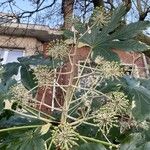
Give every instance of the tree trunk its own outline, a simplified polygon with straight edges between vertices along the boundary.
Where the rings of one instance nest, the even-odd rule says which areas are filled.
[[[132,3],[131,0],[122,0],[124,3],[126,7],[126,12],[128,12],[131,8]]]
[[[93,0],[94,8],[102,6],[103,7],[104,7],[104,3],[103,0]]]
[[[64,20],[63,28],[66,29],[70,29],[72,25],[72,20],[71,20],[73,13],[74,0],[62,0],[62,12]]]

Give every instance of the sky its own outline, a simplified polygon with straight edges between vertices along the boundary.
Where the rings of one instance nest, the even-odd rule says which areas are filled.
[[[58,25],[62,24],[62,16],[58,15],[59,13],[60,15],[60,8],[61,0],[57,0],[57,2],[51,9],[51,15],[48,11],[49,9],[35,13],[31,16],[32,17],[26,18],[28,17],[21,19],[21,22],[27,23],[28,22],[32,24],[42,24],[47,25],[53,28],[57,25],[60,26]],[[10,13],[19,14],[25,11],[32,11],[36,9],[32,2],[29,0],[16,0],[9,5],[8,3],[3,5],[1,5],[1,4],[5,2],[7,0],[0,0],[0,8],[0,12]],[[52,2],[52,0],[45,0],[41,8],[45,6],[50,5]],[[26,13],[24,16],[30,15]],[[41,17],[39,19],[39,16],[43,16]],[[47,16],[47,20],[45,19]]]
[[[63,21],[63,19],[61,15],[60,16],[61,8],[61,1],[63,0],[57,0],[57,2],[50,10],[49,8],[45,11],[46,10],[36,13],[29,18],[27,18],[21,19],[21,22],[35,24],[43,24],[51,27],[52,28],[58,28],[62,25]],[[0,12],[7,12],[11,13],[18,14],[25,11],[31,11],[35,9],[34,5],[32,4],[31,0],[10,0],[8,1],[12,1],[10,6],[8,3],[3,5],[1,5],[3,3],[9,0],[0,0],[0,8]],[[134,10],[135,8],[133,4],[132,10],[131,8],[130,13],[128,13],[128,15],[127,19],[128,23],[130,22],[134,22],[138,20],[138,14],[136,14]],[[83,13],[82,11],[78,11],[80,10],[78,4],[76,7],[75,14],[80,17]],[[42,6],[43,7],[47,5],[52,3],[54,1],[52,0],[45,0]],[[87,19],[91,14],[91,12],[87,14],[86,17]],[[116,7],[119,3],[119,0],[117,4],[116,2]],[[150,16],[149,19],[147,16],[147,20],[150,20]],[[89,7],[90,8],[92,8],[91,4]],[[27,14],[26,14],[24,15],[29,15]],[[43,17],[38,17],[41,16]],[[38,0],[34,0],[36,1]],[[49,10],[51,11],[48,11]],[[48,19],[45,19],[46,18]]]

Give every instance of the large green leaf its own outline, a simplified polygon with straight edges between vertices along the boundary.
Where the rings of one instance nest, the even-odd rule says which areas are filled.
[[[74,37],[74,33],[72,31],[68,30],[64,30],[63,32],[63,36],[67,39],[72,39]]]
[[[52,68],[55,68],[61,65],[62,65],[62,60],[57,59],[53,59],[50,57],[45,58],[44,55],[40,54],[39,55],[35,55],[24,57],[18,58],[18,60],[21,64],[29,66],[27,65],[36,65],[34,66],[41,65],[47,65]]]
[[[126,77],[126,79],[127,85],[123,88],[127,91],[127,95],[128,93],[132,98],[133,109],[133,113],[134,117],[138,120],[144,120],[148,118],[150,118],[150,90],[149,90],[144,87],[140,85],[140,81],[132,79],[131,79],[128,77]]]
[[[37,85],[37,83],[35,79],[35,77],[33,73],[33,72],[29,66],[24,66],[26,65],[22,66],[20,70],[21,76],[21,81],[25,87],[29,90],[33,88]]]
[[[107,43],[107,46],[111,48],[109,49],[116,49],[128,51],[135,51],[139,52],[147,50],[149,47],[145,44],[141,42],[134,40],[127,40],[125,41],[112,41]]]
[[[145,87],[146,89],[150,90],[150,79],[140,79],[140,81],[141,85]]]
[[[14,79],[10,79],[8,80],[3,84],[4,83],[0,83],[0,112],[1,112],[4,106],[4,101],[5,99],[9,99],[10,96],[8,92],[10,87],[14,85],[15,83],[16,85],[16,80]]]
[[[136,134],[132,134],[126,138],[123,142],[120,147],[120,150],[149,150],[147,149],[141,149],[144,145],[146,141],[145,142],[145,137],[142,137],[144,136],[140,133],[134,133]]]
[[[47,148],[46,149],[46,144],[44,140],[42,138],[38,137],[32,137],[34,138],[29,138],[24,141],[21,142],[23,142],[19,149],[20,150],[46,150]]]
[[[115,10],[112,15],[111,18],[110,23],[109,21],[108,25],[103,28],[102,33],[103,33],[107,34],[113,31],[120,25],[122,18],[126,13],[126,7],[123,5],[122,5],[116,9]]]
[[[16,132],[15,134],[9,135],[11,136],[6,138],[8,139],[4,139],[3,144],[0,145],[1,146],[6,146],[6,150],[47,150],[45,141],[40,137],[40,135],[35,133],[31,130],[27,132],[24,131],[20,132]]]
[[[76,150],[106,150],[106,149],[103,145],[99,144],[89,143],[85,144],[84,144],[78,147]]]
[[[119,79],[121,80],[116,79],[112,80],[113,79],[107,79],[109,80],[104,80],[101,84],[96,87],[96,90],[98,90],[104,93],[108,93],[114,91],[118,91],[121,87],[124,82],[122,81],[124,80]]]
[[[111,37],[117,39],[122,40],[126,40],[130,39],[134,37],[143,30],[144,30],[148,27],[150,27],[150,22],[148,21],[141,21],[139,22],[131,23],[128,25],[126,25],[121,28],[112,34]]]
[[[92,47],[94,47],[95,46],[97,42],[97,38],[102,38],[98,35],[101,35],[102,36],[102,34],[100,34],[100,32],[99,27],[95,26],[91,29],[91,33],[87,32],[84,34],[85,35],[81,37],[80,41],[89,45]],[[103,37],[103,39],[105,38]],[[104,35],[103,33],[104,36],[106,35]]]
[[[100,56],[104,58],[109,61],[119,61],[119,58],[117,54],[109,49],[110,48],[98,46],[96,47],[95,47],[91,50],[93,50],[92,57],[94,59],[96,59],[97,56]]]
[[[5,65],[4,66],[5,73],[4,71],[3,76],[3,80],[1,81],[5,82],[10,79],[13,75],[17,75],[19,70],[19,68],[21,65],[21,64],[17,62],[12,62],[14,63],[8,63]]]
[[[133,96],[134,94],[133,101],[135,105],[135,107],[133,109],[133,115],[134,115],[136,119],[144,120],[148,118],[150,118],[150,91],[143,87],[139,86],[140,87],[136,87],[132,88],[130,92],[132,92]]]

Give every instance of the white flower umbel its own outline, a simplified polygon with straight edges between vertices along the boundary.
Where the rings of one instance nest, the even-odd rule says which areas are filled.
[[[21,102],[21,104],[29,104],[29,101],[33,100],[32,99],[32,94],[20,83],[21,84],[17,84],[10,88],[10,92],[12,95],[11,99],[15,101]]]
[[[45,86],[49,86],[53,85],[55,76],[54,74],[54,70],[52,70],[47,66],[38,65],[37,67],[33,68],[35,76],[38,81],[38,86],[41,87]]]
[[[95,22],[97,22],[95,23],[101,27],[106,26],[110,20],[111,18],[111,17],[110,13],[107,13],[105,9],[102,7],[96,7],[96,9],[95,9],[92,17],[92,21]]]
[[[72,126],[70,126],[67,122],[66,124],[62,124],[60,125],[56,128],[55,129],[53,132],[53,143],[54,143],[56,147],[58,147],[62,150],[68,150],[74,148],[72,147],[78,145],[77,142],[78,138]]]
[[[54,41],[50,43],[49,44],[47,48],[47,55],[48,55],[54,58],[54,59],[57,58],[61,58],[62,59],[67,57],[69,53],[69,49],[70,51],[68,44],[67,45],[64,41],[60,40],[55,40],[57,41]]]

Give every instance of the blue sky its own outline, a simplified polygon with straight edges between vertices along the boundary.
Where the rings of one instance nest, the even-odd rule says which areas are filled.
[[[48,11],[49,9],[40,12],[33,15],[32,17],[23,19],[22,18],[21,22],[28,22],[34,24],[41,24],[48,25],[52,28],[57,28],[63,23],[62,19],[63,20],[61,15],[59,15],[61,11],[61,1],[63,0],[57,0],[57,3]],[[8,3],[3,5],[1,5],[1,4],[5,2],[7,0],[0,0],[0,8],[0,12],[6,12],[18,14],[25,11],[31,11],[35,9],[33,4],[32,4],[31,0],[13,0],[15,1],[11,3],[11,8],[10,5]],[[135,13],[135,8],[133,4],[133,7],[128,14],[128,22],[134,22],[138,20],[138,14]],[[45,0],[42,6],[43,7],[52,3],[54,1],[52,0]],[[79,16],[81,16],[83,14],[79,9],[75,11],[75,14]],[[91,12],[87,14],[86,17],[90,16]],[[44,17],[42,19],[41,17],[39,21],[39,16],[40,16]],[[116,7],[118,4],[120,3],[116,3]],[[150,20],[150,18],[147,18],[147,20]],[[92,8],[91,4],[90,7],[91,8]],[[78,7],[77,5],[76,7]],[[48,19],[45,19],[46,18]]]
[[[62,24],[62,17],[59,15],[57,14],[60,14],[60,8],[61,0],[57,0],[57,2],[51,9],[51,15],[48,11],[49,9],[42,11],[39,12],[34,14],[29,18],[25,18],[20,21],[23,22],[28,22],[34,24],[41,24],[48,25],[53,28],[55,28],[58,23],[58,25]],[[19,14],[25,11],[32,11],[36,9],[35,7],[30,0],[15,0],[15,1],[11,3],[11,7],[8,3],[3,5],[0,5],[0,12],[10,13]],[[41,8],[45,6],[50,5],[52,2],[52,0],[45,0]],[[1,4],[7,0],[0,0],[0,4]],[[39,18],[39,16],[43,16],[43,18],[40,18],[40,21]],[[47,17],[47,21],[46,19],[45,14]],[[24,15],[28,15],[30,14],[26,14]],[[47,12],[47,15],[46,14]]]

